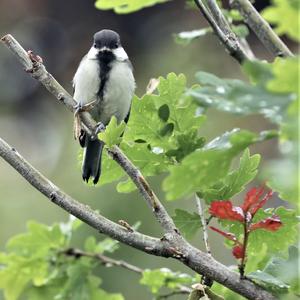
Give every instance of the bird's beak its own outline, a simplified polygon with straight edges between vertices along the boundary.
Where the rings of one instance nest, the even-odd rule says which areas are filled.
[[[112,50],[109,48],[105,46],[101,48],[100,47],[99,52],[103,52],[107,51],[111,52]]]

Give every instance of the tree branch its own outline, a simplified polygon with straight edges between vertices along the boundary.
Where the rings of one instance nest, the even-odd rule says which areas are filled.
[[[206,0],[209,10],[219,27],[224,33],[225,35],[229,35],[230,36],[235,35],[236,40],[239,44],[244,53],[247,55],[248,59],[252,59],[251,60],[255,59],[255,56],[246,39],[244,38],[240,38],[234,34],[230,26],[230,25],[215,0]]]
[[[164,207],[159,200],[139,170],[132,163],[119,147],[115,146],[111,149],[108,149],[108,152],[113,159],[118,163],[129,176],[135,184],[139,190],[141,194],[148,204],[152,209],[158,221],[162,227],[167,232],[171,233],[178,232],[174,223]]]
[[[251,3],[249,0],[230,0],[230,6],[238,10],[243,17],[245,22],[252,30],[257,36],[263,44],[270,52],[276,56],[282,57],[286,57],[293,56],[293,54],[272,29],[270,25],[263,19],[259,13]]]
[[[6,161],[28,181],[34,187],[48,198],[54,203],[62,208],[66,211],[75,216],[98,231],[128,245],[148,253],[161,256],[169,256],[172,252],[166,250],[168,242],[164,241],[133,231],[129,231],[124,227],[109,220],[93,210],[88,206],[78,202],[62,191],[53,183],[45,177],[25,160],[16,150],[16,149],[8,145],[4,140],[0,138],[0,156]]]
[[[172,220],[145,180],[120,149],[116,146],[109,150],[110,155],[114,158],[133,180],[141,192],[147,202],[153,209],[154,214],[156,218],[164,228],[165,234],[160,240],[128,229],[113,222],[107,219],[87,206],[75,200],[63,192],[28,163],[17,151],[0,138],[0,155],[28,181],[32,185],[54,203],[100,232],[105,234],[119,241],[149,254],[165,257],[172,257],[180,261],[196,272],[214,280],[245,297],[249,299],[274,300],[273,295],[247,280],[241,279],[237,273],[231,271],[225,266],[215,260],[205,253],[195,248],[186,241],[175,228]],[[5,45],[14,53],[31,76],[39,81],[58,99],[72,111],[75,103],[73,99],[45,68],[40,57],[36,56],[29,52],[26,58],[26,52],[11,35],[6,35],[2,39]],[[81,115],[81,120],[88,130],[93,131],[96,124],[88,112],[83,112]],[[146,198],[143,193],[147,194]]]
[[[194,0],[197,6],[204,16],[213,29],[215,33],[227,50],[231,56],[237,60],[240,64],[244,62],[243,61],[252,59],[248,55],[242,48],[236,36],[232,31],[226,20],[214,0],[209,0],[208,2],[210,6],[210,10],[209,12],[202,0]],[[214,15],[216,18],[215,20]]]
[[[145,270],[140,268],[125,261],[121,260],[117,260],[107,256],[100,253],[92,253],[83,251],[79,249],[74,248],[70,248],[60,253],[64,254],[68,256],[72,256],[76,258],[82,257],[88,257],[93,258],[100,261],[102,265],[109,266],[115,266],[123,268],[139,274],[142,275]],[[176,292],[183,294],[189,294],[192,290],[192,289],[184,285],[178,285],[179,290]],[[160,296],[163,297],[165,296]]]
[[[68,256],[72,256],[76,258],[84,257],[88,257],[96,259],[100,261],[103,265],[108,266],[116,266],[121,267],[139,274],[142,274],[144,270],[134,265],[128,263],[122,260],[116,260],[100,253],[92,253],[80,250],[81,249],[72,248],[70,248],[60,253],[64,254]]]

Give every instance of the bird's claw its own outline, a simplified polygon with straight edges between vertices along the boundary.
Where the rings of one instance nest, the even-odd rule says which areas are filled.
[[[100,122],[95,126],[94,133],[91,137],[93,141],[94,140],[97,138],[98,133],[102,132],[104,131],[106,127],[105,126],[102,122]]]
[[[83,106],[79,101],[76,105],[75,104],[73,108],[74,110],[74,116],[77,116],[79,113],[80,112],[83,110]]]
[[[78,113],[87,111],[87,112],[91,110],[97,103],[97,100],[93,100],[95,101],[92,101],[88,103],[83,105],[82,102],[78,102],[73,108],[74,110],[74,114],[75,116],[79,114]]]

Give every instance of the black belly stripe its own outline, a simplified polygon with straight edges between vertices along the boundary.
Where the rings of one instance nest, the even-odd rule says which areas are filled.
[[[110,51],[103,51],[98,53],[98,60],[100,72],[99,77],[100,75],[100,86],[98,91],[97,93],[98,97],[99,95],[100,101],[102,101],[106,83],[108,79],[109,73],[111,70],[111,64],[114,59],[115,61],[115,55]]]

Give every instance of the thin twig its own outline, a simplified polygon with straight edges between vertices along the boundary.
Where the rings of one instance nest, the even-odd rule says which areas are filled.
[[[145,270],[127,262],[122,260],[117,260],[107,256],[100,253],[92,253],[80,250],[81,249],[73,248],[69,248],[59,253],[69,256],[72,256],[76,258],[84,257],[88,257],[93,258],[100,261],[104,266],[108,267],[112,266],[119,267],[129,270],[136,273],[140,275],[142,275]],[[174,291],[174,293],[179,294],[187,294],[191,292],[192,290],[191,288],[184,285],[183,285],[178,284],[178,289],[180,290]],[[165,296],[161,296],[162,298],[166,297]]]
[[[177,231],[169,222],[170,218],[165,209],[160,212],[161,203],[156,200],[156,205],[159,203],[158,209],[153,207],[156,218],[162,217],[166,219],[160,221],[166,233],[163,238],[159,240],[155,238],[134,231],[132,232],[121,226],[107,219],[87,206],[75,200],[63,192],[27,162],[17,151],[0,138],[0,156],[5,160],[29,182],[33,186],[48,198],[55,204],[97,230],[123,243],[147,253],[164,257],[171,257],[180,261],[196,272],[205,276],[209,277],[232,290],[249,299],[257,299],[274,300],[273,295],[249,281],[240,279],[237,273],[231,271],[225,266],[218,262],[208,255],[189,244]],[[72,111],[75,103],[73,99],[46,70],[38,56],[30,55],[23,57],[26,52],[11,35],[7,35],[1,39],[7,47],[15,54],[25,68],[33,77],[39,81],[58,99]],[[89,113],[84,112],[81,119],[84,125],[89,129],[93,131],[95,124]],[[124,159],[124,162],[130,161],[121,152],[117,151],[116,157]],[[146,193],[149,186],[148,184],[143,187]],[[116,147],[109,150],[114,153]],[[148,199],[152,199],[151,194]],[[123,168],[127,170],[124,164]],[[127,174],[131,177],[133,174]]]
[[[229,35],[232,34],[232,31],[229,24],[226,19],[218,5],[215,0],[206,0],[207,6],[212,16],[216,22],[219,28],[223,31],[225,35]]]
[[[293,56],[293,54],[272,29],[270,25],[265,21],[249,0],[230,0],[230,6],[238,10],[243,17],[245,22],[252,30],[257,36],[263,44],[273,55],[281,57],[286,57]]]
[[[100,261],[103,265],[108,266],[116,266],[121,267],[127,269],[136,273],[142,274],[144,270],[136,266],[122,260],[116,260],[105,255],[98,253],[92,253],[80,250],[81,249],[72,248],[59,252],[68,256],[73,256],[77,258],[82,257],[88,257],[96,259]]]
[[[219,7],[216,1],[214,0],[206,0],[207,6],[214,19],[219,27],[224,33],[225,35],[230,36],[235,36],[236,41],[244,52],[248,57],[248,58],[252,60],[256,58],[245,38],[240,38],[234,34],[226,18]]]
[[[202,208],[201,199],[197,196],[199,195],[195,194],[197,210],[198,210],[198,214],[199,214],[202,226],[203,234],[203,239],[205,246],[207,254],[211,256],[211,252],[209,244],[207,228],[206,220],[204,214],[204,212]]]
[[[231,30],[226,33],[220,28],[218,24],[214,18],[211,14],[207,9],[202,0],[194,0],[197,6],[204,16],[213,29],[215,33],[220,40],[228,51],[230,55],[236,59],[240,64],[244,62],[246,60],[250,60],[250,57],[245,52],[240,45],[238,40],[236,36]]]

